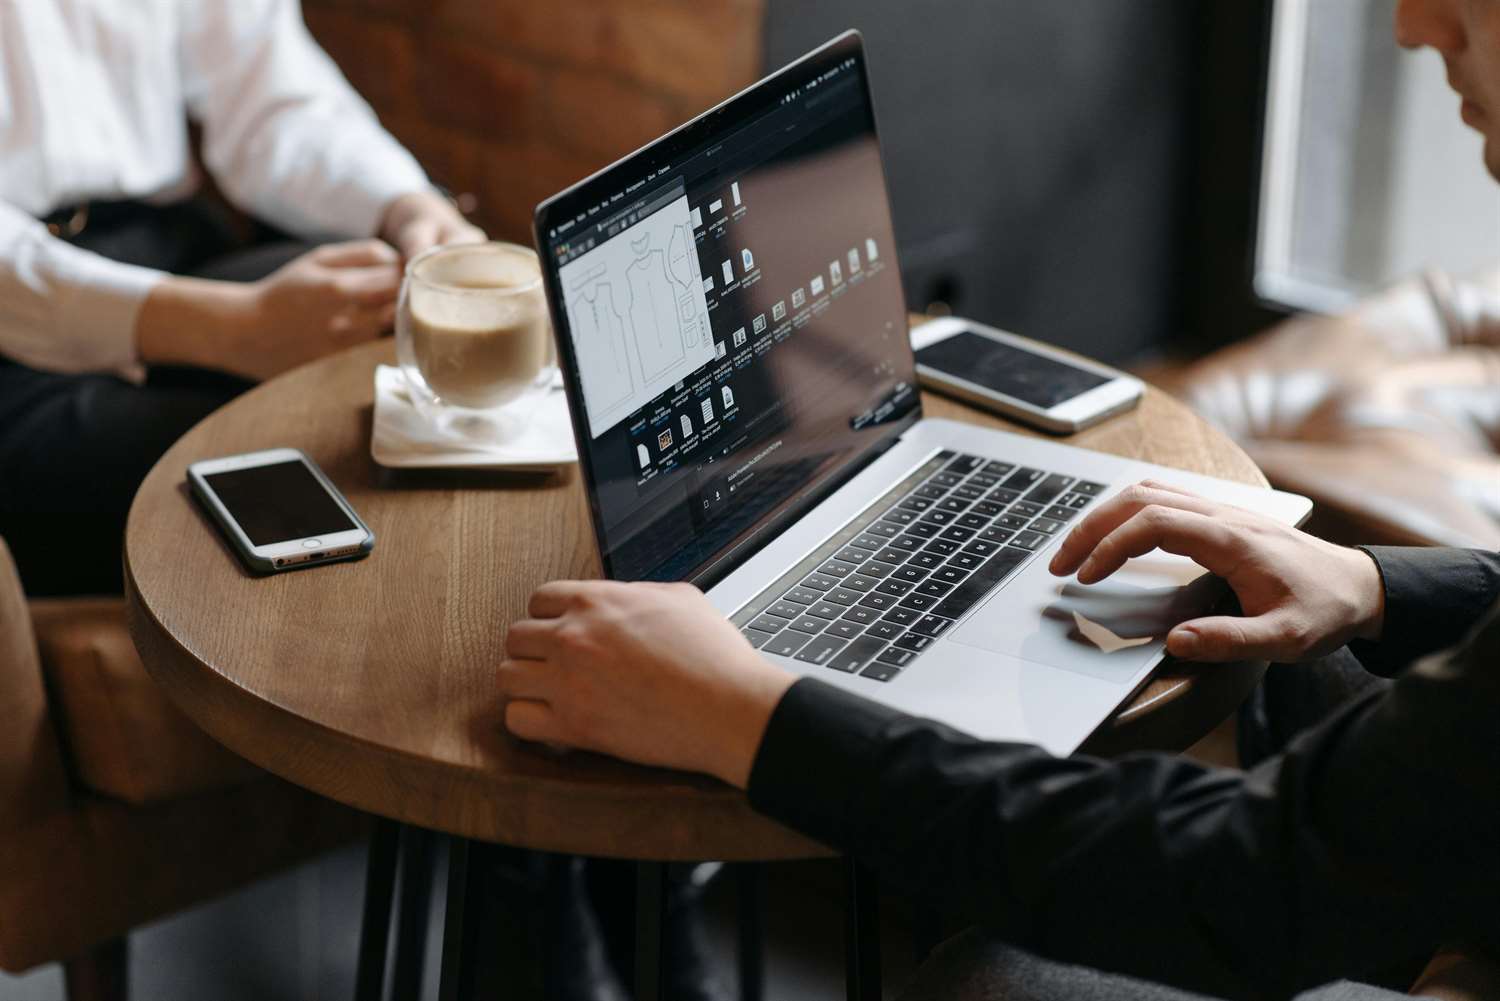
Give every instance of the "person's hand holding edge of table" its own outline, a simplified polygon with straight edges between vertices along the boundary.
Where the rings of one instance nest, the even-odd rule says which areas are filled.
[[[497,679],[509,731],[523,739],[595,751],[641,763],[704,772],[743,789],[771,714],[797,676],[763,659],[700,591],[688,584],[564,581],[545,584],[532,595],[527,618],[512,625]],[[1246,614],[1195,619],[1173,628],[1167,650],[1184,659],[1214,661],[1248,658],[1302,659],[1327,652],[1354,638],[1374,638],[1380,631],[1384,592],[1376,563],[1362,551],[1335,546],[1266,517],[1150,481],[1128,487],[1075,526],[1048,567],[1058,577],[1076,572],[1084,585],[1105,580],[1130,558],[1158,549],[1187,556],[1228,581]]]

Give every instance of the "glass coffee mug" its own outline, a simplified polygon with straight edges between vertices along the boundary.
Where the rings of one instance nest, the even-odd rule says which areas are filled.
[[[407,265],[399,297],[396,324],[398,358],[414,405],[428,420],[450,435],[480,442],[498,441],[514,435],[526,424],[531,394],[547,391],[552,379],[552,338],[538,258],[532,249],[509,243],[493,242],[484,244],[439,246],[412,259]]]

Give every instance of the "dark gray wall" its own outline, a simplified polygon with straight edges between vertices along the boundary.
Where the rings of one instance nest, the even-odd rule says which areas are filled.
[[[1196,4],[1181,0],[864,0],[770,0],[767,65],[778,66],[846,28],[857,27],[866,37],[910,306],[919,311],[937,299],[958,312],[1118,363],[1152,353],[1177,332],[1191,116],[1192,39]]]

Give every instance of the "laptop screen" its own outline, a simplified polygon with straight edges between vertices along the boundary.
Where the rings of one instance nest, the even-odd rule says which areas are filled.
[[[607,576],[617,579],[684,580],[756,542],[841,473],[899,434],[919,410],[885,180],[858,35],[846,35],[624,161],[538,208],[537,227],[573,419]]]

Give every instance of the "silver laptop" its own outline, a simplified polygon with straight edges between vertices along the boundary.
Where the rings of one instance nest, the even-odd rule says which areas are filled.
[[[535,225],[583,476],[605,575],[616,579],[689,580],[700,586],[768,659],[795,671],[986,738],[1030,741],[1061,754],[1073,751],[1159,664],[1168,626],[1207,609],[1225,593],[1189,561],[1159,554],[1135,560],[1109,581],[1089,588],[1050,576],[1045,562],[1070,525],[1116,490],[1149,476],[1298,524],[1311,506],[1302,498],[922,415],[886,185],[861,38],[852,31],[538,207]]]

